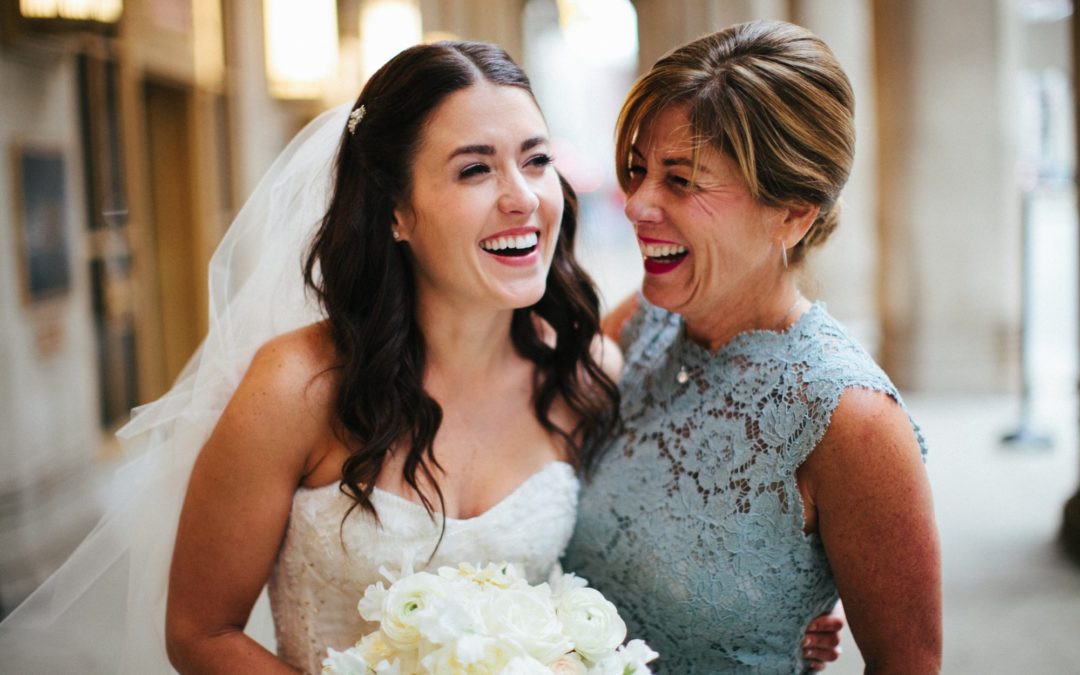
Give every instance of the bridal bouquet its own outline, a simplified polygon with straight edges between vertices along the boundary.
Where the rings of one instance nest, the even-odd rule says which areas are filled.
[[[551,581],[531,587],[518,567],[505,563],[479,568],[470,564],[440,568],[437,573],[415,572],[395,579],[387,589],[381,581],[368,587],[357,608],[364,619],[379,623],[379,629],[361,639],[355,646],[340,652],[330,648],[322,672],[343,675],[435,673],[458,673],[502,675],[645,675],[652,672],[645,664],[657,656],[641,639],[622,645],[627,630],[613,605],[583,580],[571,574],[553,575]]]

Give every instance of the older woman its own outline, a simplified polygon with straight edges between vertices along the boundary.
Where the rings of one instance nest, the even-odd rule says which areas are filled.
[[[808,622],[843,598],[852,631],[871,673],[928,673],[939,669],[941,642],[940,561],[922,439],[889,379],[822,306],[805,300],[792,274],[809,249],[823,242],[837,224],[836,204],[854,159],[853,98],[849,82],[825,43],[804,29],[782,22],[754,22],[729,28],[683,46],[660,60],[631,90],[617,123],[617,169],[644,258],[643,301],[631,300],[614,313],[610,326],[622,343],[626,365],[620,385],[625,428],[586,486],[566,563],[612,599],[628,619],[630,634],[645,638],[659,653],[662,673],[794,673],[810,667],[801,646]]]

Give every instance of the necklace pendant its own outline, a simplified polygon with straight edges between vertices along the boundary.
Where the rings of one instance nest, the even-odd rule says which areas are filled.
[[[681,366],[677,374],[675,379],[678,384],[686,384],[689,380],[689,376],[685,366]]]

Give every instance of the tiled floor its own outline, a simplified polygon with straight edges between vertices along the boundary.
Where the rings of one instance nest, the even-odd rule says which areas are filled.
[[[1056,443],[1049,452],[1005,448],[998,442],[1001,434],[1013,428],[1018,410],[1014,400],[1006,398],[909,397],[908,404],[923,427],[931,448],[928,469],[933,487],[943,554],[945,651],[943,673],[990,675],[1001,673],[1080,674],[1080,566],[1065,557],[1058,542],[1064,501],[1080,486],[1080,453],[1077,449],[1077,412],[1068,396],[1041,401],[1035,416],[1041,428],[1051,433]],[[843,639],[848,652],[828,670],[833,675],[861,674],[863,665],[850,634]]]

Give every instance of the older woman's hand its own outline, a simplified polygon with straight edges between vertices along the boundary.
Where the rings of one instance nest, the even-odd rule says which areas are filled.
[[[842,603],[838,602],[832,613],[819,616],[810,623],[802,644],[804,658],[808,660],[810,668],[817,671],[824,670],[830,662],[836,661],[843,651],[840,641],[840,633],[845,625]]]

